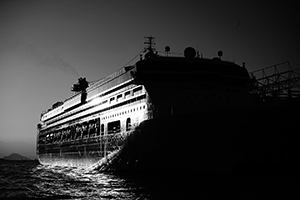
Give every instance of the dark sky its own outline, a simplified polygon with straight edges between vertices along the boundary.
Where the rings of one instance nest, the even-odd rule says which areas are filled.
[[[89,81],[98,79],[109,74],[122,67],[143,49],[144,36],[152,35],[156,37],[156,49],[162,51],[167,44],[171,47],[171,52],[183,52],[184,48],[188,46],[197,47],[204,57],[210,58],[216,56],[219,50],[223,50],[224,54],[223,59],[235,62],[240,65],[245,61],[247,69],[251,71],[289,60],[293,68],[300,67],[297,57],[299,41],[299,16],[296,2],[290,4],[286,1],[219,1],[199,1],[156,0],[146,1],[142,0],[130,1],[98,0],[94,1],[84,0],[36,0],[13,0],[5,1],[1,0],[0,5],[0,134],[0,141],[24,142],[35,145],[36,135],[36,125],[39,121],[41,111],[48,109],[53,103],[63,100],[71,95],[70,88],[77,80],[78,75],[86,77]]]

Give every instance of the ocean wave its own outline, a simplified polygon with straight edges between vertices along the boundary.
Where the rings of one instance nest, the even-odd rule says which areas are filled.
[[[45,199],[140,199],[138,198],[147,199],[147,194],[143,194],[139,192],[140,187],[134,188],[131,183],[116,175],[104,173],[94,170],[88,170],[71,167],[65,167],[45,165],[41,165],[36,162],[28,161],[24,162],[8,162],[0,163],[0,168],[1,172],[0,179],[1,180],[0,187],[1,195],[0,193],[0,198],[11,199],[23,198],[30,199],[42,198]]]

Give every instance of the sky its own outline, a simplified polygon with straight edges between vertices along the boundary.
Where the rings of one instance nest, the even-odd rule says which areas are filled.
[[[156,36],[156,49],[163,52],[166,45],[171,46],[171,52],[182,53],[186,47],[191,46],[198,49],[203,57],[210,58],[217,56],[219,50],[223,51],[222,59],[236,62],[239,66],[245,61],[247,70],[252,71],[282,62],[289,61],[293,68],[300,68],[300,62],[297,58],[299,50],[300,39],[299,14],[296,3],[284,1],[240,1],[162,0],[130,0],[126,1],[116,0],[13,0],[1,0],[0,5],[0,141],[17,145],[24,144],[31,146],[34,152],[37,131],[36,126],[39,122],[41,112],[48,109],[53,103],[63,100],[72,95],[70,89],[73,83],[77,82],[78,76],[86,77],[88,81],[97,80],[112,73],[126,64],[144,48],[144,36]]]

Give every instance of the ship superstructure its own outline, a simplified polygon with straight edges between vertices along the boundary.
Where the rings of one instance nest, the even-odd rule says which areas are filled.
[[[67,165],[86,167],[104,162],[120,151],[126,144],[128,137],[136,132],[142,122],[158,119],[167,119],[174,116],[186,118],[190,116],[196,117],[208,111],[235,110],[253,107],[253,100],[250,95],[247,87],[251,80],[246,69],[232,62],[222,61],[220,52],[219,57],[211,59],[200,58],[192,47],[186,48],[184,57],[160,56],[154,49],[153,37],[148,37],[148,43],[147,52],[142,59],[131,66],[127,66],[100,80],[89,84],[83,77],[72,88],[75,94],[63,102],[56,103],[46,112],[42,113],[38,127],[37,146],[37,153],[39,161],[44,164]],[[186,124],[174,124],[174,126],[186,126]]]
[[[39,158],[42,163],[48,163],[84,165],[89,165],[108,155],[112,152],[119,149],[127,134],[143,120],[148,119],[147,93],[144,87],[133,83],[132,72],[134,68],[133,67],[123,68],[111,75],[87,88],[85,101],[81,98],[84,93],[79,93],[63,102],[63,104],[44,114],[41,118],[41,127],[38,138],[38,152]]]

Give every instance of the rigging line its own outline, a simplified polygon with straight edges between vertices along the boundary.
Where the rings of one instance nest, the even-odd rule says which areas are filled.
[[[130,63],[138,56],[144,51],[144,49],[142,50],[134,57],[128,62],[124,65],[122,66],[124,67]]]
[[[122,68],[126,66],[139,56],[144,50],[145,49],[142,50],[134,57],[128,62],[124,65],[120,68]],[[92,84],[102,79],[101,77],[100,79],[91,81],[88,82]]]

